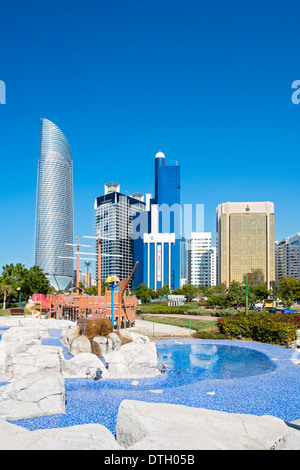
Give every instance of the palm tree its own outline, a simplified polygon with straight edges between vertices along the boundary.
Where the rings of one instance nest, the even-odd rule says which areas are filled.
[[[6,281],[4,280],[2,284],[1,283],[0,288],[2,292],[4,297],[3,302],[3,310],[7,309],[6,308],[6,302],[7,296],[13,293],[14,291],[13,287],[10,285],[6,283],[3,283]]]
[[[90,287],[90,283],[89,280],[90,282],[89,273],[89,268],[91,265],[91,261],[88,261],[88,260],[84,262],[85,265],[87,269],[87,287]]]

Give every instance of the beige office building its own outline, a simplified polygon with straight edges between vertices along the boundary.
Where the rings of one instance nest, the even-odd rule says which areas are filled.
[[[260,279],[270,287],[270,282],[275,280],[275,226],[274,203],[268,202],[230,202],[219,204],[217,208],[217,225],[216,229],[217,255],[217,272],[218,284],[225,284],[227,288],[232,280],[243,282],[246,274],[251,273],[260,273]]]

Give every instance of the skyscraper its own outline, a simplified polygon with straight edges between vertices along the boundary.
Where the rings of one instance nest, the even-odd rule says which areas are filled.
[[[188,283],[197,286],[211,286],[216,284],[216,263],[215,248],[211,247],[211,232],[192,232],[188,240]]]
[[[137,213],[142,213],[145,209],[144,196],[139,193],[135,193],[129,196],[125,195],[120,192],[120,185],[112,182],[104,185],[104,195],[96,198],[94,206],[95,216],[95,226],[96,234],[100,233],[103,238],[101,242],[101,252],[103,256],[101,259],[101,279],[105,280],[108,276],[113,275],[117,276],[121,280],[127,278],[130,274],[134,266],[134,248],[133,219]],[[96,278],[98,278],[98,265],[96,265]],[[130,288],[132,283],[130,282]]]
[[[140,274],[142,270],[143,281],[149,288],[156,289],[167,283],[171,289],[180,288],[181,270],[181,241],[182,243],[181,230],[180,181],[180,165],[165,165],[165,156],[162,152],[158,152],[155,156],[155,162],[154,166],[155,176],[155,197],[149,201],[147,225],[147,228],[141,236],[143,237],[143,255],[138,248],[139,255],[141,256],[142,269],[139,273],[135,276],[134,285],[136,287],[140,280]]]
[[[243,282],[245,275],[251,273],[256,277],[260,283],[265,283],[270,289],[270,283],[275,280],[275,225],[274,204],[271,202],[226,202],[218,205],[217,210],[217,260],[218,284],[225,284],[227,288],[232,280]]]
[[[276,280],[278,280],[288,276],[292,276],[299,280],[300,278],[300,232],[292,236],[276,242]]]
[[[68,258],[73,256],[73,248],[65,243],[73,243],[73,188],[72,155],[68,141],[62,131],[52,122],[42,118],[41,122],[39,159],[38,166],[36,212],[35,247],[35,264],[48,274],[49,282],[57,289],[65,289],[73,278],[74,261]]]

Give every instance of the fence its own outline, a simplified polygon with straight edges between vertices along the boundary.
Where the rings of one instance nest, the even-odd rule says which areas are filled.
[[[159,336],[188,336],[192,335],[195,331],[191,327],[187,328],[168,324],[160,323],[154,321],[140,320],[135,319],[135,327],[130,330],[132,330],[140,333],[144,333],[148,335]]]

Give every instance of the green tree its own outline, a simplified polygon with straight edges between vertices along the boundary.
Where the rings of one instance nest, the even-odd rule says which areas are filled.
[[[294,277],[290,276],[279,280],[274,290],[274,293],[283,300],[284,299],[290,299],[293,301],[299,301],[300,299],[300,281],[298,280]]]
[[[0,282],[2,285],[5,284],[11,286],[9,295],[11,298],[18,299],[18,293],[17,288],[20,288],[22,298],[27,300],[31,296],[35,293],[40,293],[45,295],[51,291],[51,286],[46,276],[41,269],[37,266],[32,266],[29,270],[22,264],[18,262],[15,266],[12,262],[11,264],[3,266],[3,270],[1,275]]]
[[[234,280],[231,282],[227,291],[227,300],[231,303],[232,307],[233,305],[237,305],[239,307],[243,304],[245,304],[245,288],[238,282]]]
[[[6,308],[6,304],[7,296],[10,296],[8,295],[13,294],[14,290],[12,286],[9,283],[9,278],[2,278],[0,282],[0,288],[3,295],[3,307],[4,311]]]
[[[198,291],[197,287],[189,284],[184,284],[181,289],[187,300],[189,302],[198,295]]]
[[[271,293],[268,289],[266,285],[259,285],[261,286],[254,287],[250,286],[250,291],[254,297],[254,301],[261,300],[267,300]]]

